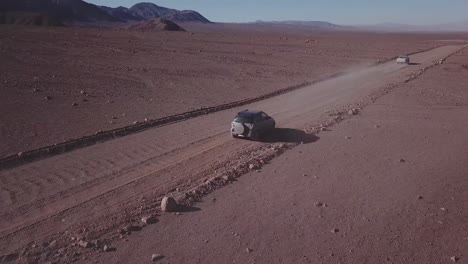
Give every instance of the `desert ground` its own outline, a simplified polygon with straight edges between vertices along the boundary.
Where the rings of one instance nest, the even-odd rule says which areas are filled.
[[[0,31],[2,64],[1,129],[3,157],[110,130],[198,109],[254,98],[262,100],[172,122],[82,148],[0,170],[0,261],[24,263],[150,263],[153,254],[159,254],[158,263],[434,263],[465,262],[468,239],[466,203],[468,197],[466,175],[468,76],[468,36],[460,34],[400,34],[300,31],[291,32],[252,30],[241,28],[185,27],[190,32],[148,33],[106,29],[2,27]],[[276,119],[278,128],[260,142],[233,139],[229,134],[229,124],[235,113],[246,108],[264,110]],[[172,196],[181,204],[176,213],[161,213],[160,206],[162,196]],[[412,65],[397,65],[392,58],[410,52]],[[298,86],[293,90],[263,99],[262,95]],[[141,218],[150,216],[156,218],[155,224],[143,224]]]
[[[386,34],[300,31],[284,32],[272,30],[263,33],[259,30],[225,26],[193,26],[181,25],[190,32],[159,32],[155,33],[102,29],[19,27],[1,26],[0,31],[0,87],[2,94],[0,99],[1,129],[0,158],[72,140],[101,131],[105,131],[171,115],[255,97],[292,86],[323,79],[334,74],[375,63],[385,61],[398,55],[426,50],[447,43],[440,40],[461,38],[455,35],[399,34]]]

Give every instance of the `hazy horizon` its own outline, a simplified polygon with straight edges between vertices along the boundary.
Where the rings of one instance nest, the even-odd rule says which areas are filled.
[[[199,12],[210,20],[216,22],[253,22],[258,20],[269,21],[297,20],[304,21],[324,21],[344,25],[370,25],[386,23],[418,25],[431,25],[467,21],[465,14],[468,9],[468,0],[453,0],[448,3],[436,0],[395,0],[391,2],[380,0],[355,0],[351,3],[343,0],[319,0],[315,1],[301,0],[286,2],[273,2],[265,0],[258,0],[254,2],[245,0],[202,0],[197,2],[186,0],[163,0],[157,1],[149,0],[85,0],[86,2],[113,7],[123,6],[128,7],[140,2],[151,2],[160,6],[182,10],[194,10]]]

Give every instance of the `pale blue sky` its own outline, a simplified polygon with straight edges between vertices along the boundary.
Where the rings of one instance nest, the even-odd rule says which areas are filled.
[[[138,2],[152,2],[161,6],[178,9],[189,9],[198,11],[212,21],[217,22],[250,22],[258,20],[318,20],[341,24],[355,25],[360,24],[374,24],[384,22],[414,24],[437,24],[449,22],[468,21],[468,0],[291,0],[287,1],[263,0],[145,0],[84,0],[94,4],[114,7],[119,6],[129,7]]]

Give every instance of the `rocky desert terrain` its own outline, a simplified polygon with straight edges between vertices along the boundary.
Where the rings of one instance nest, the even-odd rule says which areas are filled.
[[[1,123],[0,135],[3,139],[0,144],[0,156],[4,157],[74,139],[148,120],[256,97],[293,86],[310,83],[343,72],[390,59],[398,55],[426,50],[446,43],[437,40],[459,37],[442,35],[349,33],[331,32],[272,32],[259,33],[253,29],[250,33],[240,28],[221,27],[225,33],[216,32],[216,26],[207,26],[200,28],[198,24],[198,32],[157,32],[153,33],[76,28],[49,28],[0,26],[1,87],[2,95],[0,99]],[[181,25],[186,28],[190,31],[190,25]]]
[[[21,160],[0,168],[0,262],[33,263],[219,263],[465,263],[467,238],[466,190],[467,124],[468,36],[461,34],[410,34],[298,30],[287,31],[262,26],[182,24],[186,32],[139,32],[123,29],[57,28],[0,26],[1,161]],[[229,124],[235,113],[246,108],[264,110],[275,118],[278,128],[259,142],[233,139],[229,134]],[[411,65],[397,65],[392,58],[402,54],[411,54]],[[92,139],[92,144],[73,146],[79,138]],[[173,197],[178,205],[168,206],[163,198]],[[56,146],[63,146],[62,152],[55,152]],[[27,156],[47,152],[51,155]]]

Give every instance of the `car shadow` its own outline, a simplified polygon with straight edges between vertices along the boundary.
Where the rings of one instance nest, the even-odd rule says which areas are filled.
[[[260,142],[271,143],[281,142],[284,143],[300,143],[304,144],[311,143],[318,141],[320,138],[315,135],[306,133],[301,130],[289,128],[276,128],[269,133],[265,135],[259,140]]]
[[[412,62],[407,65],[409,65],[416,66],[414,65],[419,65],[422,63],[416,63]]]

